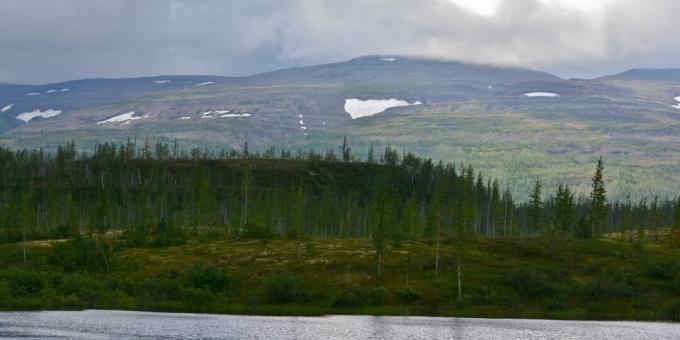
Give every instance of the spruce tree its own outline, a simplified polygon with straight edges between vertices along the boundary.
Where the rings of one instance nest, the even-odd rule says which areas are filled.
[[[568,186],[559,185],[557,191],[555,198],[555,227],[557,232],[561,234],[567,234],[571,229],[575,219],[575,210],[573,196]]]
[[[680,239],[680,195],[675,201],[673,206],[674,206],[672,218],[672,228],[671,226],[672,238],[675,242],[676,241]]]
[[[530,200],[529,205],[527,211],[527,215],[530,233],[537,233],[541,224],[541,217],[544,205],[541,197],[542,193],[542,184],[540,179],[536,178],[532,192],[530,196]]]
[[[606,192],[603,180],[603,162],[601,156],[597,163],[596,170],[592,180],[592,190],[590,196],[590,207],[591,229],[591,234],[593,238],[597,238],[601,236],[606,220],[608,212]]]

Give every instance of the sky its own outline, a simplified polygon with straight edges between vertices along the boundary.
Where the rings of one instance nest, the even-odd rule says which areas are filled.
[[[35,84],[94,77],[127,77],[180,74],[245,75],[282,68],[340,61],[363,55],[384,54],[408,54],[478,63],[527,67],[553,73],[565,78],[576,77],[588,78],[640,67],[680,67],[679,23],[680,1],[668,0],[142,0],[0,0],[0,83],[26,83]]]

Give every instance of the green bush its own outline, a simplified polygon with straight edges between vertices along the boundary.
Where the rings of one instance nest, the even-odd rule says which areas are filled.
[[[210,301],[214,297],[210,291],[199,288],[185,288],[183,292],[184,301],[188,303],[195,308],[199,306],[203,305]]]
[[[12,296],[15,297],[29,295],[33,296],[39,294],[46,285],[48,281],[48,277],[46,273],[28,270],[12,269],[0,271],[0,280],[4,281],[9,285]]]
[[[395,294],[401,302],[406,303],[411,303],[416,301],[420,299],[421,297],[420,295],[409,288],[399,291]]]
[[[274,232],[269,225],[265,225],[257,224],[249,222],[245,226],[242,236],[247,238],[262,239],[272,239],[274,236]]]
[[[644,276],[654,279],[665,280],[669,281],[674,279],[679,272],[679,268],[678,264],[674,261],[670,259],[643,259],[638,265],[638,271]]]
[[[671,320],[676,321],[680,321],[680,299],[675,299],[667,309],[666,312],[666,317]]]
[[[68,241],[55,244],[48,258],[48,262],[52,265],[59,267],[66,271],[86,270],[91,271],[103,271],[108,270],[108,262],[111,255],[111,248],[107,243],[94,239],[77,236]]]
[[[371,306],[384,304],[389,300],[390,294],[388,290],[382,287],[373,287],[351,286],[341,290],[334,296],[333,305],[335,307],[341,307],[350,308],[366,306]]]
[[[634,291],[632,286],[622,277],[614,275],[603,275],[597,277],[593,280],[584,286],[585,295],[593,299],[601,299],[609,297],[629,297],[633,295]]]
[[[100,297],[102,290],[102,286],[99,280],[93,277],[76,274],[65,275],[58,289],[66,296],[72,295],[77,297],[80,301],[89,305],[93,305]]]
[[[8,282],[4,280],[0,280],[0,308],[8,308],[11,303],[11,288]]]
[[[182,286],[178,280],[159,278],[154,279],[146,279],[138,283],[129,281],[125,284],[128,294],[145,298],[152,301],[169,300],[176,300],[182,298]]]
[[[222,292],[233,287],[234,279],[222,270],[212,266],[206,266],[198,264],[191,267],[187,275],[187,284],[189,287],[202,289],[216,293]]]
[[[59,239],[63,239],[71,237],[72,235],[76,235],[78,233],[77,229],[67,225],[61,224],[56,228],[53,237]]]
[[[129,295],[122,291],[117,289],[109,290],[102,293],[100,298],[100,302],[102,306],[106,308],[121,309],[130,308],[132,305],[131,299]]]
[[[289,303],[299,301],[305,297],[305,292],[299,280],[294,276],[286,274],[274,274],[264,279],[265,296],[266,300],[271,303]]]
[[[552,293],[554,289],[547,275],[544,273],[531,268],[521,268],[514,271],[509,277],[509,284],[516,288],[519,294],[525,297],[541,297]]]

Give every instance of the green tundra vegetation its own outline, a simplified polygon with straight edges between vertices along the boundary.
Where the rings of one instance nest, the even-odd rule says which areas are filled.
[[[72,142],[49,154],[38,150],[0,150],[0,304],[1,310],[101,308],[204,312],[311,315],[341,313],[592,319],[680,319],[680,269],[678,240],[680,201],[662,201],[654,196],[637,201],[611,202],[607,198],[603,160],[594,165],[590,196],[576,197],[568,186],[559,186],[550,194],[536,178],[528,202],[516,202],[510,191],[466,165],[435,162],[387,147],[379,153],[371,148],[361,157],[347,146],[323,153],[268,150],[252,153],[248,149],[213,152],[197,149],[183,151],[176,145],[127,142],[121,145],[100,144],[91,152],[78,152]]]

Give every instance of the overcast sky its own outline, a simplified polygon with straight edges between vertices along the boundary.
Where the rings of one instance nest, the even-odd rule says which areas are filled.
[[[0,0],[0,82],[41,83],[92,77],[123,77],[176,74],[244,75],[285,67],[339,61],[366,54],[412,54],[484,63],[524,66],[555,73],[563,77],[591,77],[635,67],[680,67],[680,23],[680,1],[672,0],[151,0]]]

